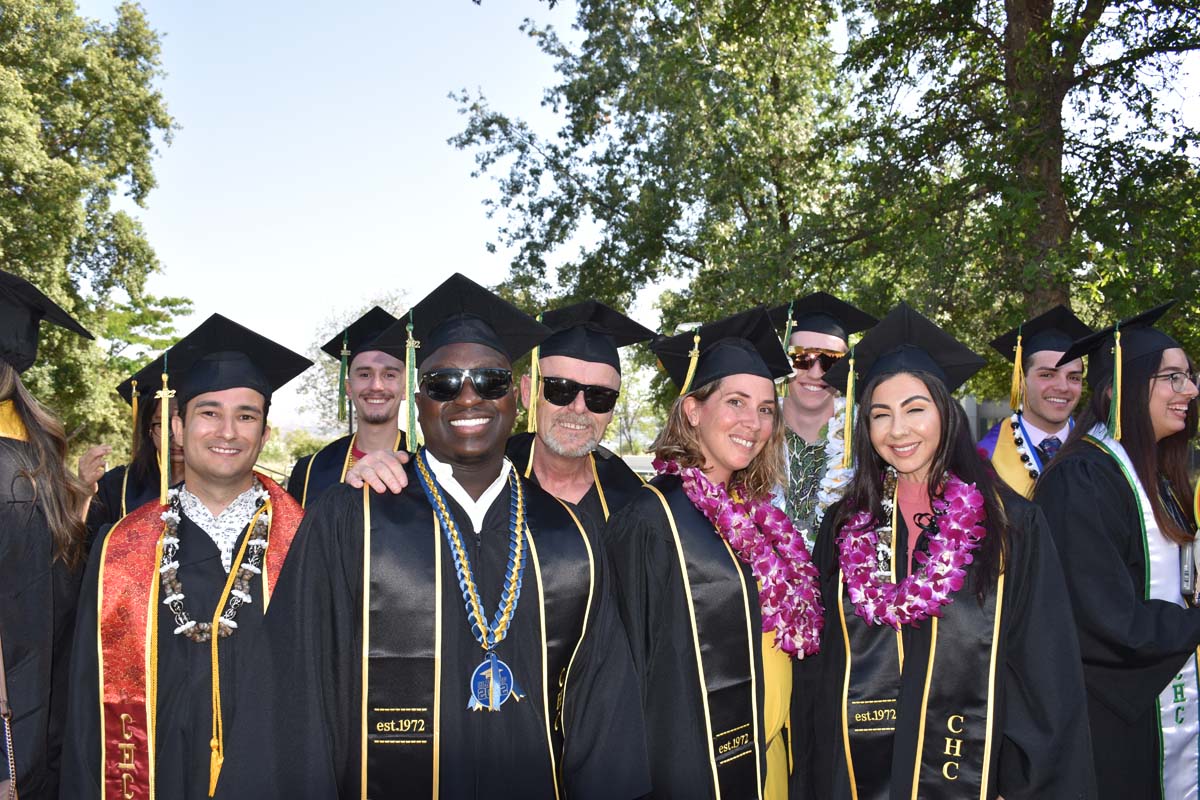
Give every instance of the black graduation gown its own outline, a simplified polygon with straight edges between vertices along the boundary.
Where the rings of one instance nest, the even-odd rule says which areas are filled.
[[[602,537],[614,564],[621,617],[627,631],[639,679],[647,730],[653,797],[692,800],[714,797],[712,754],[728,743],[718,740],[723,730],[713,730],[713,742],[708,736],[689,604],[671,524],[660,498],[646,487],[609,520]],[[701,561],[704,578],[690,581],[695,602],[719,610],[716,620],[698,610],[700,647],[706,652],[726,651],[732,657],[713,671],[705,660],[706,683],[710,703],[718,703],[721,690],[748,685],[751,679],[740,647],[749,631],[754,673],[758,677],[754,699],[758,713],[746,703],[731,710],[741,727],[758,717],[759,768],[765,777],[766,747],[762,726],[764,700],[761,619],[756,582],[749,566],[732,558],[708,519],[691,505],[677,476],[659,475],[649,482],[672,506],[674,520],[686,558]]]
[[[599,492],[594,484],[578,503],[570,504],[577,511],[591,519],[597,530],[603,527],[608,517],[614,514],[632,499],[644,482],[620,457],[606,448],[599,446],[593,452],[596,468],[604,493],[604,503],[601,502]],[[507,455],[523,476],[537,484],[537,476],[532,467],[533,444],[536,437],[531,433],[519,433],[509,438],[506,450]],[[604,504],[608,505],[608,516],[604,512]]]
[[[304,508],[308,508],[329,488],[342,482],[343,472],[354,441],[354,435],[346,435],[330,443],[314,454],[300,458],[294,466],[287,482],[286,491]],[[400,431],[396,450],[402,450],[406,448],[405,434]]]
[[[273,596],[257,681],[243,690],[253,705],[240,718],[217,795],[222,798],[360,798],[362,678],[363,492],[344,485],[331,488],[302,522]],[[469,679],[485,654],[471,633],[449,548],[443,536],[440,713],[434,709],[440,729],[439,796],[447,798],[532,799],[556,797],[550,770],[541,684],[539,578],[529,557],[511,630],[496,649],[527,695],[520,703],[510,698],[498,712],[468,711]],[[565,797],[613,800],[640,796],[648,789],[642,724],[628,646],[614,606],[602,551],[595,549],[597,581],[584,636],[571,662],[561,720],[564,744],[558,771]],[[474,536],[467,515],[448,495],[444,496],[462,535],[489,623],[501,594],[509,548],[509,493],[504,490],[486,514],[481,536]],[[377,520],[388,514],[413,512],[422,523],[392,528],[396,537],[432,537],[432,512],[410,461],[407,488],[399,495],[371,495],[373,554],[382,539]],[[532,484],[524,482],[530,529],[544,552],[553,537],[580,537],[563,506]],[[409,586],[414,602],[426,602],[433,585]],[[393,618],[401,621],[411,610],[397,607]],[[387,787],[399,798],[406,786]],[[395,704],[409,705],[413,701],[397,696]],[[372,628],[372,653],[379,648]],[[551,674],[551,687],[563,678]]]
[[[168,606],[158,603],[158,671],[155,742],[156,796],[173,800],[197,800],[208,796],[211,728],[211,644],[194,642],[173,632],[177,624]],[[74,800],[100,797],[100,762],[101,758],[97,642],[97,579],[102,540],[93,547],[81,590],[75,640],[75,657],[71,663],[70,735],[65,748],[61,799]],[[196,621],[210,620],[229,576],[222,566],[219,549],[206,532],[183,515],[179,527],[178,576],[186,596],[185,607]],[[221,640],[219,648],[222,712],[226,737],[237,716],[237,686],[258,667],[247,658],[251,643],[261,634],[263,606],[255,590],[251,604],[241,606],[236,618],[238,628],[231,636]],[[235,559],[246,533],[244,529],[234,548]]]
[[[1161,798],[1156,698],[1200,645],[1200,610],[1158,600],[1144,599],[1146,564],[1137,502],[1117,462],[1098,448],[1087,445],[1063,454],[1036,484],[1035,499],[1049,521],[1053,536],[1066,568],[1066,585],[1078,626],[1098,782],[1102,798]]]
[[[0,437],[0,631],[9,697],[13,715],[13,737],[18,789],[21,798],[52,798],[57,796],[67,699],[69,657],[80,571],[71,571],[59,560],[53,560],[53,541],[47,522],[33,494],[33,486],[19,472],[33,458],[25,442]],[[3,745],[0,741],[0,778],[9,775]]]
[[[157,497],[160,490],[159,471],[155,467],[147,480],[140,479],[130,471],[129,465],[121,465],[106,471],[97,483],[98,489],[88,509],[87,524],[90,541],[94,541],[99,531],[112,525],[121,519],[124,514],[132,511]],[[124,492],[124,505],[122,505],[122,492]]]
[[[1001,495],[1013,530],[1006,571],[997,656],[991,775],[985,796],[1008,800],[1095,797],[1082,674],[1059,560],[1038,507],[1004,487]],[[795,760],[792,796],[809,800],[837,800],[851,797],[843,739],[842,692],[845,678],[846,646],[838,610],[837,532],[832,528],[840,502],[827,511],[813,556],[821,576],[822,597],[826,611],[821,652],[796,664],[794,684]],[[890,800],[910,799],[932,627],[928,622],[903,626],[904,663],[896,712],[890,788]],[[943,609],[943,621],[961,609],[979,611],[973,569],[968,566],[968,580]],[[900,514],[894,552],[907,554],[909,531]],[[907,574],[906,558],[897,559],[897,580]]]

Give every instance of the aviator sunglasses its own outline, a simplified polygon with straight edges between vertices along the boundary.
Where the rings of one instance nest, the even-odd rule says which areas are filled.
[[[566,406],[572,403],[581,390],[584,394],[586,408],[593,413],[602,414],[612,411],[619,396],[619,390],[597,385],[582,384],[566,378],[542,376],[541,380],[542,384],[542,396],[550,403],[557,406]]]
[[[420,391],[435,402],[449,402],[458,398],[466,381],[470,380],[477,395],[484,400],[499,400],[512,389],[512,374],[510,369],[492,367],[482,368],[448,368],[431,370],[422,376],[419,383]]]
[[[788,351],[793,367],[800,371],[807,371],[816,363],[820,363],[823,371],[828,372],[846,353],[816,348],[800,348],[792,347]]]

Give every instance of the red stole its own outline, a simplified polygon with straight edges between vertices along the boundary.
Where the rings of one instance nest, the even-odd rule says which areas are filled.
[[[98,676],[101,707],[101,800],[151,800],[154,796],[154,718],[156,701],[159,581],[164,525],[161,516],[165,508],[155,500],[133,511],[114,526],[102,545],[97,588],[97,621],[100,655]],[[270,537],[263,570],[266,598],[270,597],[304,512],[298,503],[273,481],[255,472],[267,492],[271,518]]]

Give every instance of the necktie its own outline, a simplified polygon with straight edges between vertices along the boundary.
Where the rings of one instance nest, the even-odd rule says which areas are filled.
[[[1043,462],[1049,462],[1054,456],[1060,448],[1062,443],[1060,439],[1056,436],[1051,435],[1042,440],[1039,449],[1042,455]]]

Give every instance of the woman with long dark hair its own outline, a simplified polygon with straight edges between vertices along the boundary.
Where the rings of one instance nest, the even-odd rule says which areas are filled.
[[[60,308],[25,281],[0,270],[0,640],[12,717],[12,752],[17,790],[22,798],[51,798],[56,797],[66,704],[67,671],[79,578],[84,556],[84,526],[82,514],[87,498],[85,486],[65,467],[66,439],[62,423],[27,392],[19,377],[35,360],[40,319],[44,318],[88,338],[92,337]],[[0,730],[0,779],[10,777],[10,755]]]
[[[797,665],[796,705],[804,708],[796,736],[796,796],[807,798],[1073,798],[1093,795],[1082,677],[1059,564],[1039,510],[998,481],[976,452],[964,412],[951,393],[980,368],[984,360],[903,303],[875,327],[825,378],[857,401],[858,412],[849,443],[855,472],[841,501],[827,512],[814,554],[826,607],[822,653]]]
[[[116,390],[125,402],[137,408],[134,423],[134,443],[129,464],[104,470],[103,459],[112,449],[106,446],[93,447],[80,459],[79,470],[81,479],[87,484],[95,486],[95,493],[88,511],[87,521],[89,536],[94,538],[100,530],[115,523],[128,513],[159,496],[160,486],[159,450],[162,436],[171,434],[162,428],[161,401],[154,396],[161,387],[162,359],[161,355],[118,386]],[[169,447],[169,484],[174,485],[185,479],[182,446],[171,440]],[[172,404],[170,416],[175,416],[174,400]]]
[[[1200,640],[1200,614],[1193,547],[1195,526],[1187,464],[1197,424],[1195,382],[1188,356],[1174,339],[1152,327],[1171,304],[1167,304],[1078,341],[1063,360],[1090,353],[1087,380],[1092,393],[1074,431],[1035,488],[1035,500],[1045,513],[1066,569],[1066,583],[1078,626],[1098,782],[1102,798],[1196,798],[1200,792],[1200,697],[1196,655]]]
[[[774,380],[792,373],[786,355],[764,310],[756,309],[651,345],[681,392],[654,447],[658,474],[609,520],[605,533],[618,578],[619,604],[639,672],[654,798],[785,798],[788,791],[791,661],[817,650],[822,616],[814,572],[800,531],[769,501],[783,474],[783,424],[777,409]]]

